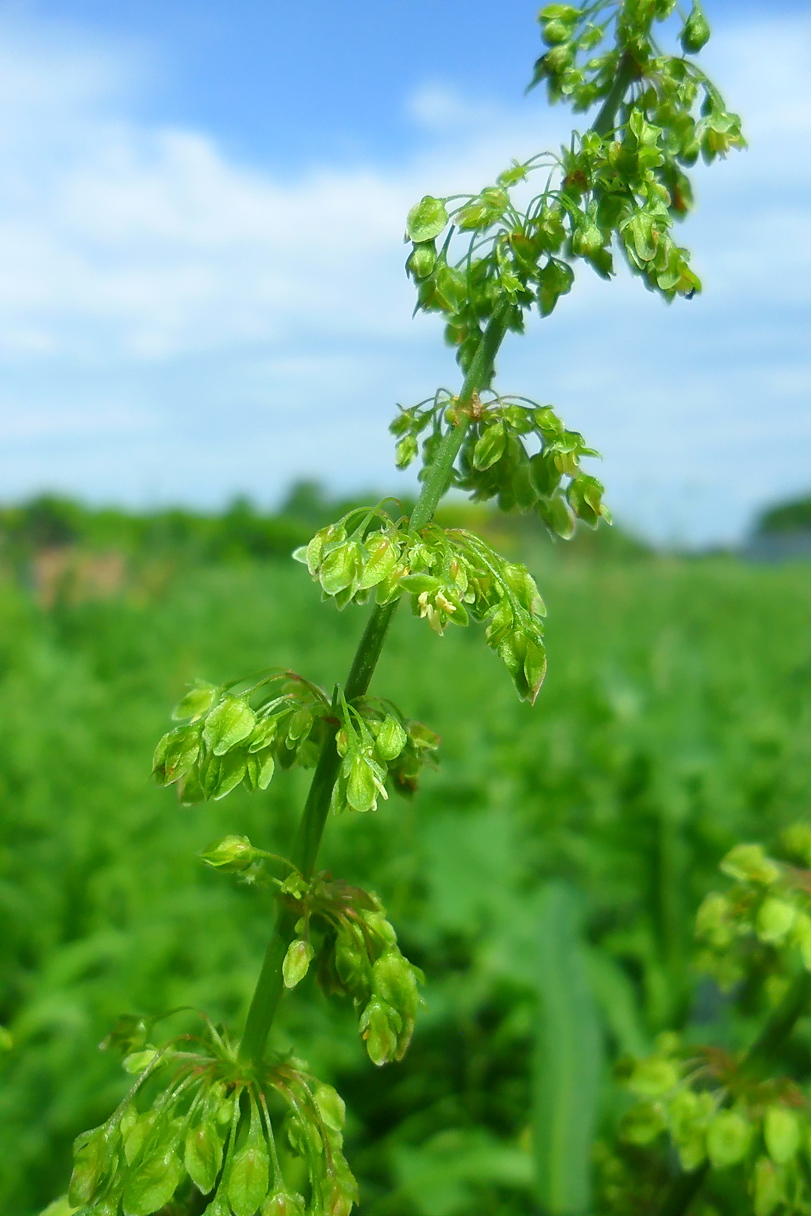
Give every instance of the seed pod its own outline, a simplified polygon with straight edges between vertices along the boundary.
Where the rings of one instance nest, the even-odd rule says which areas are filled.
[[[428,241],[414,245],[406,263],[407,272],[411,274],[418,280],[428,277],[432,272],[436,263],[437,257],[434,241]]]
[[[80,1135],[74,1143],[75,1162],[70,1182],[68,1193],[69,1202],[77,1207],[91,1202],[111,1163],[112,1151],[104,1127]]]
[[[418,442],[416,437],[410,433],[401,438],[398,442],[395,449],[395,461],[397,469],[405,469],[412,463],[418,452]]]
[[[181,700],[175,708],[172,714],[172,718],[177,721],[187,721],[194,722],[207,713],[216,700],[219,694],[219,690],[216,686],[199,681]]]
[[[259,1117],[252,1106],[249,1134],[244,1147],[236,1152],[232,1161],[228,1187],[228,1196],[235,1216],[256,1216],[257,1211],[267,1195],[269,1180],[269,1156]]]
[[[258,720],[249,738],[248,749],[249,753],[261,751],[272,743],[276,737],[278,726],[277,718],[266,717]]]
[[[776,1169],[773,1163],[766,1156],[760,1156],[756,1162],[753,1181],[754,1203],[754,1216],[771,1216],[781,1204],[785,1196],[785,1180],[782,1171]]]
[[[204,862],[213,868],[228,872],[240,872],[246,870],[255,859],[256,851],[247,836],[228,835],[212,843],[203,851],[199,855]]]
[[[381,726],[376,739],[376,750],[381,759],[388,761],[395,759],[403,750],[407,743],[408,738],[402,725],[392,715],[387,715]]]
[[[345,1122],[345,1102],[331,1085],[321,1084],[315,1089],[314,1098],[320,1114],[326,1126],[336,1132],[341,1132]]]
[[[746,1155],[750,1147],[754,1130],[750,1123],[737,1112],[724,1110],[715,1115],[709,1125],[707,1132],[707,1153],[714,1168],[724,1168],[739,1163]]]
[[[275,758],[272,750],[269,748],[264,751],[248,756],[246,766],[245,781],[248,788],[265,790],[272,779],[275,769]]]
[[[358,585],[362,588],[370,588],[379,584],[392,573],[399,560],[399,547],[389,535],[376,535],[367,541],[365,546],[367,555],[364,559]]]
[[[212,710],[206,719],[203,734],[206,744],[216,756],[222,756],[251,735],[256,723],[255,714],[243,697],[227,696]]]
[[[503,423],[495,422],[485,427],[475,445],[473,453],[473,464],[476,469],[483,471],[489,468],[504,455],[506,440],[506,433]]]
[[[123,1208],[124,1216],[150,1216],[168,1203],[178,1186],[183,1175],[183,1165],[174,1150],[170,1151],[145,1162],[138,1167],[126,1183],[123,1194]]]
[[[328,552],[322,561],[319,571],[319,579],[324,593],[329,596],[335,596],[341,591],[353,585],[357,576],[360,567],[358,548],[353,542],[345,542]]]
[[[761,941],[776,945],[784,941],[793,928],[797,915],[797,909],[786,900],[770,896],[765,899],[759,908],[756,919],[756,932]]]
[[[396,1018],[395,1011],[374,997],[366,1007],[361,1018],[360,1025],[361,1034],[366,1043],[367,1052],[372,1062],[379,1066],[394,1059],[397,1048],[397,1035],[393,1025]]]
[[[199,727],[187,726],[174,729],[162,737],[157,746],[153,758],[153,776],[159,784],[166,786],[176,782],[189,772],[197,759],[200,749]]]
[[[347,767],[346,799],[349,806],[354,810],[362,813],[376,810],[377,806],[378,789],[372,769],[368,760],[362,755],[356,753],[347,757],[343,762]]]
[[[222,1144],[215,1123],[206,1121],[188,1132],[185,1143],[184,1156],[185,1168],[196,1187],[204,1194],[209,1193],[215,1185],[222,1163]]]
[[[234,749],[221,756],[211,754],[201,774],[201,785],[206,798],[218,800],[224,797],[240,783],[245,775],[247,764],[247,754],[241,749]]]
[[[406,228],[407,237],[416,244],[432,240],[440,234],[448,222],[448,215],[443,201],[427,194],[408,213]]]
[[[367,949],[361,931],[353,925],[342,922],[337,935],[334,954],[336,971],[341,982],[351,991],[356,990],[361,986],[368,987],[371,971]]]
[[[801,1135],[799,1122],[796,1113],[783,1106],[769,1106],[765,1112],[763,1127],[764,1140],[771,1159],[778,1165],[784,1165],[796,1156],[800,1146]]]
[[[773,885],[780,879],[782,872],[778,864],[766,856],[762,846],[755,844],[743,844],[734,846],[722,860],[720,867],[723,873],[739,881],[756,883],[768,886]]]
[[[416,1014],[419,1002],[416,971],[397,949],[388,949],[375,961],[372,972],[372,983],[375,996],[398,1011],[403,1018],[413,1018]]]
[[[692,9],[682,30],[680,40],[683,49],[686,54],[694,54],[699,52],[709,40],[711,32],[709,25],[699,5],[694,2]]]
[[[304,1199],[302,1195],[286,1192],[278,1192],[265,1201],[261,1210],[261,1216],[306,1216]]]
[[[314,954],[313,948],[310,942],[302,939],[294,939],[288,947],[283,964],[283,977],[285,986],[289,989],[294,988],[305,977]]]

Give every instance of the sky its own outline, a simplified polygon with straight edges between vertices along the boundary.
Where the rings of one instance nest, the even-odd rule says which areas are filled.
[[[398,403],[411,404],[460,379],[437,317],[412,318],[413,294],[403,272],[404,214],[419,196],[479,189],[510,161],[567,139],[571,113],[523,90],[540,47],[533,4],[521,0],[349,0],[127,0],[0,0],[0,501],[17,500],[44,490],[138,508],[170,502],[217,508],[239,493],[272,507],[297,477],[317,477],[335,492],[410,487],[409,476],[394,472],[388,424]],[[715,36],[701,58],[743,120],[751,148],[697,173],[698,209],[679,231],[705,284],[702,296],[667,307],[624,273],[607,285],[586,270],[553,316],[507,344],[499,363],[500,389],[551,404],[604,455],[597,471],[617,519],[658,540],[698,546],[738,542],[762,506],[811,490],[811,156],[811,17],[806,3],[705,0]]]

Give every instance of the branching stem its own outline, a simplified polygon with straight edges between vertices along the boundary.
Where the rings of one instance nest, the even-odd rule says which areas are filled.
[[[422,489],[410,519],[412,529],[419,530],[429,523],[450,482],[452,468],[471,421],[465,408],[476,403],[479,394],[491,386],[496,357],[508,330],[511,305],[503,302],[494,311],[483,333],[467,373],[458,399],[457,422],[445,432],[432,463],[426,468]],[[282,966],[287,949],[295,934],[296,913],[280,902],[277,918],[248,1014],[239,1052],[242,1060],[259,1062],[264,1054],[267,1038],[283,992]],[[324,740],[295,840],[291,860],[307,878],[314,870],[340,762],[335,744],[336,727]],[[347,702],[366,693],[399,601],[374,608],[357,648],[344,691]],[[615,82],[597,116],[593,129],[603,135],[612,129],[626,90],[634,77],[633,66],[623,58],[619,64]]]

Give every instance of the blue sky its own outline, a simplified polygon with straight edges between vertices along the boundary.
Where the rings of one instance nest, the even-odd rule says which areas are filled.
[[[521,94],[538,47],[533,4],[486,0],[385,2],[168,0],[26,0],[0,6],[0,498],[15,498],[47,488],[136,505],[173,500],[215,506],[240,491],[272,504],[295,476],[318,475],[336,489],[397,486],[385,427],[395,407],[457,380],[433,319],[410,320],[412,297],[401,270],[403,213],[420,194],[478,188],[511,158],[565,139],[571,116]],[[805,5],[707,2],[716,35],[705,53],[707,65],[745,120],[751,151],[699,175],[699,210],[683,231],[706,285],[703,297],[667,308],[625,278],[607,286],[587,275],[555,316],[504,351],[501,387],[551,402],[605,454],[601,473],[617,514],[658,537],[704,543],[737,539],[760,504],[811,488],[811,357],[807,337],[811,275],[811,22]]]

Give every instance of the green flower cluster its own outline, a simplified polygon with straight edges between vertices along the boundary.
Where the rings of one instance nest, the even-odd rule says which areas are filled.
[[[292,671],[273,669],[251,682],[241,681],[223,687],[199,682],[180,702],[171,716],[182,724],[161,737],[153,756],[153,775],[160,785],[178,784],[181,803],[189,805],[208,799],[220,799],[242,782],[250,790],[267,788],[277,765],[285,769],[296,763],[310,768],[315,762],[326,731],[324,721],[330,711],[330,702],[324,691]]]
[[[551,532],[567,539],[573,535],[577,519],[594,528],[602,518],[610,523],[610,515],[602,502],[603,486],[598,480],[582,471],[581,458],[599,456],[577,431],[569,431],[551,406],[541,406],[527,399],[487,393],[476,399],[466,413],[470,419],[460,451],[458,466],[452,472],[452,484],[470,493],[476,501],[496,500],[501,511],[536,511]],[[418,453],[420,435],[428,431],[421,444],[424,466],[430,465],[447,425],[456,426],[461,410],[457,399],[442,390],[435,396],[401,412],[389,428],[398,436],[397,464],[406,468]],[[536,441],[537,452],[527,445]]]
[[[251,1068],[240,1061],[228,1039],[208,1022],[202,1036],[183,1035],[159,1051],[147,1048],[129,1054],[124,1062],[129,1072],[144,1067],[128,1095],[105,1124],[78,1137],[74,1147],[75,1163],[67,1198],[68,1209],[77,1216],[149,1216],[164,1209],[173,1199],[186,1209],[195,1193],[207,1197],[206,1216],[348,1216],[357,1197],[357,1187],[342,1152],[343,1102],[333,1087],[318,1082],[297,1059],[287,1058]],[[153,1075],[172,1067],[172,1077],[148,1100]]]
[[[172,716],[187,723],[172,730],[160,739],[153,758],[153,774],[160,785],[178,784],[181,802],[186,806],[208,798],[221,799],[241,782],[250,790],[267,788],[277,766],[285,769],[295,764],[307,767],[314,765],[328,730],[338,729],[337,741],[343,760],[332,803],[336,814],[344,809],[363,811],[376,809],[378,796],[388,797],[387,784],[405,796],[415,792],[420,772],[439,747],[439,737],[420,722],[405,719],[393,706],[369,698],[359,706],[349,705],[339,696],[337,706],[323,690],[291,672],[277,670],[243,688],[244,682],[224,688],[200,683],[181,700]]]
[[[523,565],[508,562],[476,535],[461,529],[446,530],[431,524],[417,533],[391,521],[368,532],[369,511],[350,533],[348,527],[349,516],[317,533],[308,546],[295,553],[321,585],[324,597],[334,597],[339,607],[351,601],[364,601],[372,587],[377,586],[378,603],[388,603],[408,593],[413,613],[427,620],[432,629],[441,634],[448,623],[466,626],[471,619],[486,624],[485,640],[505,662],[520,698],[534,703],[546,670],[542,623],[545,609],[533,579]],[[370,798],[373,785],[380,792],[373,767],[368,763],[369,774],[363,776]],[[386,553],[384,572],[379,558],[382,552]]]
[[[676,0],[639,0],[621,5],[604,0],[581,6],[554,4],[544,8],[539,17],[548,51],[537,61],[531,87],[545,80],[552,101],[566,97],[580,110],[607,99],[620,71],[634,90],[624,108],[621,139],[611,131],[593,130],[556,156],[542,155],[512,166],[478,194],[442,198],[426,195],[409,213],[405,238],[413,243],[406,267],[417,287],[417,309],[445,314],[447,340],[458,348],[459,363],[467,370],[477,349],[483,326],[499,308],[505,308],[508,328],[521,333],[530,308],[548,316],[575,281],[572,262],[582,258],[603,278],[614,274],[612,246],[616,241],[633,272],[668,300],[701,289],[689,265],[689,254],[672,239],[673,222],[692,207],[691,185],[683,170],[701,155],[708,161],[744,144],[738,117],[728,112],[718,91],[695,64],[681,55],[663,54],[652,36],[653,24],[671,16]],[[699,51],[709,37],[709,27],[696,5],[682,27],[681,50],[691,54]],[[544,169],[548,174],[547,186],[522,209],[512,192],[534,172]],[[454,237],[466,237],[464,252],[456,257]]]
[[[736,882],[725,894],[713,893],[705,898],[697,913],[696,932],[703,947],[697,962],[701,969],[715,976],[722,987],[727,990],[755,971],[765,976],[774,997],[779,995],[800,962],[804,969],[811,972],[811,875],[808,870],[770,858],[759,844],[741,844],[732,849],[721,862],[721,869]],[[800,825],[785,833],[785,845],[790,848],[807,830]]]
[[[623,1118],[620,1135],[627,1145],[645,1148],[667,1140],[676,1151],[682,1170],[692,1172],[707,1164],[714,1170],[737,1171],[752,1200],[755,1216],[770,1216],[778,1210],[796,1213],[811,1211],[811,1106],[805,1093],[790,1079],[755,1081],[729,1055],[718,1049],[681,1048],[676,1034],[660,1035],[655,1053],[644,1059],[623,1064],[624,1084],[638,1101]]]
[[[282,887],[282,895],[299,916],[294,937],[285,958],[283,972],[286,987],[293,988],[305,977],[314,958],[317,981],[328,995],[350,996],[359,1015],[359,1030],[371,1060],[378,1065],[403,1058],[412,1037],[419,1003],[418,984],[424,982],[423,973],[403,956],[397,944],[397,936],[378,897],[323,873],[308,883],[294,873]]]
[[[399,793],[410,797],[416,790],[419,776],[425,764],[433,760],[440,743],[439,736],[421,722],[404,719],[391,703],[369,698],[356,705],[342,704],[341,725],[336,737],[337,749],[341,758],[341,765],[331,798],[331,809],[336,815],[347,809],[359,812],[376,811],[379,797],[388,798],[387,783]]]

